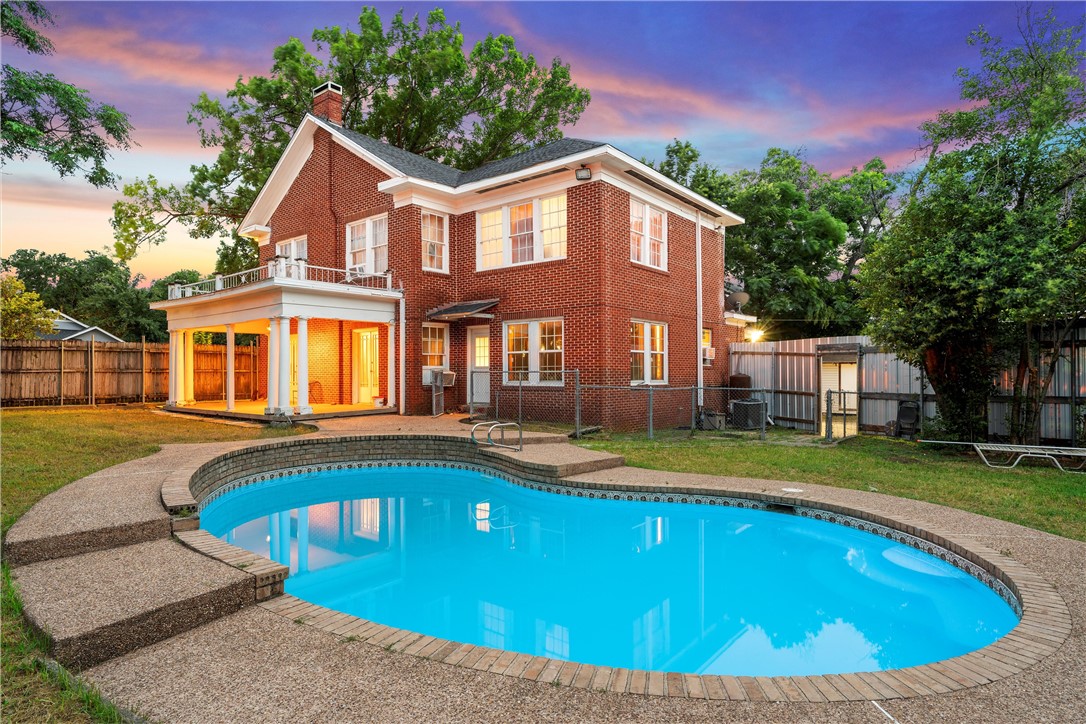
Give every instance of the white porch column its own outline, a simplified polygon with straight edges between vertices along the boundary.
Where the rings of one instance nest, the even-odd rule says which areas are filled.
[[[187,328],[184,332],[184,398],[185,404],[192,404],[194,401],[194,345],[193,336],[194,330]]]
[[[309,379],[308,354],[308,317],[298,317],[298,329],[297,336],[298,351],[297,374],[298,389],[297,398],[297,414],[312,414],[312,408],[309,403],[308,393]]]
[[[226,408],[227,411],[233,411],[235,407],[235,333],[233,324],[226,324],[226,378],[225,382]]]
[[[386,404],[392,406],[397,404],[396,391],[396,371],[395,367],[396,353],[396,323],[391,321],[388,325],[388,340],[387,383],[388,388]]]
[[[297,540],[297,571],[299,574],[308,572],[309,568],[309,524],[308,507],[301,507],[298,509]]]
[[[177,392],[177,381],[178,377],[177,360],[178,333],[175,329],[169,332],[168,376],[168,401],[167,406],[174,407],[178,405],[179,396]]]
[[[293,412],[290,402],[290,317],[283,317],[279,318],[278,369],[278,403],[277,412],[290,416]]]
[[[279,317],[270,317],[269,321],[268,344],[267,387],[267,405],[264,413],[269,415],[277,413],[278,403],[277,387],[278,383],[278,363],[279,359],[278,350],[279,334],[278,336]]]

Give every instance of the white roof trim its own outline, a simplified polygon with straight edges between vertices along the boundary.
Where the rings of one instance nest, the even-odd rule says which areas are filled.
[[[724,227],[745,223],[741,217],[678,183],[612,146],[607,144],[505,174],[454,187],[410,176],[355,143],[343,133],[341,128],[308,113],[293,136],[252,206],[239,225],[239,229],[247,231],[259,227],[266,227],[272,215],[312,151],[311,142],[304,156],[299,158],[304,139],[310,142],[317,127],[327,130],[336,142],[391,177],[377,185],[379,191],[391,194],[411,188],[423,189],[454,197],[462,197],[512,182],[524,176],[532,176],[572,164],[580,164],[598,160],[625,170],[634,169],[665,189],[667,193],[696,206],[702,207],[724,222]],[[285,173],[289,178],[281,178]]]
[[[67,337],[65,337],[60,341],[65,341],[73,339],[73,338],[97,331],[108,337],[109,337],[117,342],[123,342],[122,339],[97,326],[87,327],[72,334]]]

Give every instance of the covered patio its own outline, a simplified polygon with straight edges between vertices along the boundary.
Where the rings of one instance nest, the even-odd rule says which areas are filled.
[[[152,306],[166,311],[170,335],[169,408],[198,414],[252,419],[305,418],[397,412],[403,408],[403,335],[397,331],[403,302],[402,291],[390,289],[387,276],[338,278],[317,267],[308,267],[304,262],[278,259],[261,268],[189,285],[173,285],[168,299]],[[195,335],[200,331],[225,334],[224,399],[196,401],[193,391],[197,370],[194,364]],[[254,381],[256,394],[239,400],[236,390],[235,352],[237,335],[256,335],[260,352]]]

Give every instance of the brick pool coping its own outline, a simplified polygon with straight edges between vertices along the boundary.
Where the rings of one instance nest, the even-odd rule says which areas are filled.
[[[939,530],[921,521],[896,517],[877,509],[831,502],[814,493],[777,494],[699,486],[644,485],[564,479],[600,466],[581,468],[517,458],[518,454],[476,447],[462,437],[443,435],[354,435],[297,439],[249,447],[219,455],[196,468],[178,472],[162,483],[163,505],[175,515],[175,535],[186,546],[257,576],[258,606],[296,624],[309,626],[350,641],[363,641],[390,650],[451,665],[539,682],[597,691],[695,699],[811,703],[884,700],[943,694],[988,684],[1021,673],[1057,651],[1071,634],[1071,616],[1063,599],[1052,586],[1023,565],[983,545]],[[827,514],[828,518],[895,538],[904,533],[915,547],[934,545],[952,554],[958,567],[987,574],[985,584],[1012,595],[1022,607],[1018,625],[1001,639],[981,649],[948,660],[906,668],[874,672],[812,676],[723,676],[644,671],[576,663],[445,640],[376,623],[303,601],[282,593],[288,567],[227,543],[198,528],[198,517],[190,513],[223,491],[286,474],[364,465],[395,464],[409,460],[486,469],[518,484],[565,494],[678,502],[739,501],[739,505]],[[547,445],[550,460],[561,460],[560,445]]]

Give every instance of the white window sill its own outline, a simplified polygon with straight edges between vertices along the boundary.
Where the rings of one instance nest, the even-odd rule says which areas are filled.
[[[424,272],[431,273],[435,273],[447,275],[451,274],[447,269],[443,269],[431,268],[423,266],[421,269]]]
[[[651,381],[647,382],[643,381],[632,381],[630,384],[631,387],[664,386],[668,384],[667,380],[660,380],[656,381]]]
[[[481,268],[477,266],[475,272],[488,272],[507,269],[517,268],[534,265],[562,261],[566,260],[568,256],[557,257],[523,262],[513,264],[503,265]]]
[[[631,263],[639,267],[653,271],[665,273],[668,273],[669,269],[665,266],[662,267],[654,266],[645,262],[638,261],[631,258]]]

